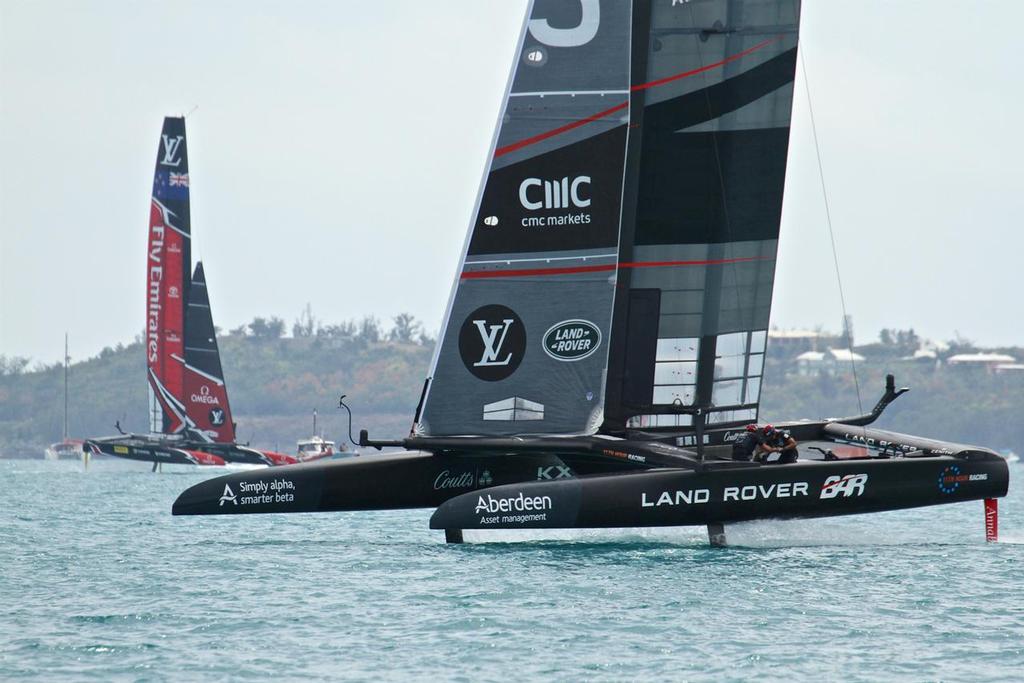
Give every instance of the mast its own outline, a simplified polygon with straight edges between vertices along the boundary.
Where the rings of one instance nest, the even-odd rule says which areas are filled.
[[[68,349],[68,333],[65,332],[64,367],[64,402],[63,425],[63,442],[67,441],[69,432],[68,427],[68,372],[70,359]]]

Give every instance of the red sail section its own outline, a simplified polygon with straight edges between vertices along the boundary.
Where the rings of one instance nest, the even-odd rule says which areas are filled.
[[[235,436],[227,394],[226,387],[223,383],[203,374],[195,368],[185,365],[185,399],[186,413],[192,429],[202,433],[205,438],[217,443],[234,443]]]
[[[147,271],[147,360],[151,393],[155,398],[161,414],[153,425],[155,432],[174,433],[180,431],[184,425],[183,407],[180,398],[184,392],[184,374],[182,366],[174,357],[182,357],[184,353],[184,308],[187,289],[182,285],[182,273],[186,271],[185,259],[187,252],[188,235],[180,231],[174,224],[174,217],[170,210],[154,198],[151,209]]]
[[[187,425],[183,400],[185,390],[184,369],[176,358],[183,358],[185,343],[185,309],[188,299],[191,264],[190,245],[190,210],[187,148],[184,119],[168,117],[164,120],[155,167],[149,226],[146,277],[146,348],[150,397],[150,430],[155,433],[178,433]]]

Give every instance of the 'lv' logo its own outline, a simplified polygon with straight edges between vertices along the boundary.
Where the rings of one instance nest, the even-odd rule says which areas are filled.
[[[503,319],[501,324],[487,325],[487,320],[474,320],[473,322],[480,334],[484,345],[484,351],[480,360],[474,363],[474,367],[507,366],[513,356],[510,351],[503,361],[498,361],[498,356],[504,343],[508,331],[514,321],[513,319]]]
[[[164,147],[164,156],[160,164],[177,167],[182,160],[178,157],[179,148],[184,136],[179,135],[172,139],[167,135],[162,135]]]

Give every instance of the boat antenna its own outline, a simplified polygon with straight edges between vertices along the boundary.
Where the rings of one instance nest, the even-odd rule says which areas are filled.
[[[816,155],[818,172],[820,181],[833,259],[844,323],[844,327],[848,328],[848,318],[844,291],[842,283],[835,236],[833,228],[819,143],[817,135],[808,75],[804,59],[804,50],[802,46],[798,50],[808,105],[809,116]],[[846,333],[846,338],[859,412],[863,414],[863,409],[855,359],[853,351],[852,334]]]
[[[63,427],[63,440],[66,442],[68,438],[68,374],[70,357],[68,350],[68,333],[65,332],[64,367],[64,404]]]
[[[122,435],[126,435],[126,434],[121,427],[120,423],[120,419],[115,422],[115,427],[120,434]]]
[[[348,414],[348,435],[351,443],[356,446],[360,445],[352,435],[352,413],[350,408],[344,401],[347,395],[340,395],[338,404],[340,408],[344,408]]]

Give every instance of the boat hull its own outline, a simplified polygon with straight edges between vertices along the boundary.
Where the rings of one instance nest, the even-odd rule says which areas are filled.
[[[249,447],[231,443],[193,443],[188,447],[222,458],[225,462],[258,465],[275,466],[293,464],[297,462],[296,457],[271,451],[262,451]]]
[[[94,454],[108,455],[124,459],[142,462],[210,466],[223,466],[226,462],[218,456],[190,449],[176,447],[154,441],[132,440],[127,439],[123,441],[90,439],[83,446],[83,450],[87,449]]]
[[[174,515],[239,514],[290,512],[313,512],[421,508],[436,507],[453,496],[497,485],[574,475],[574,471],[560,458],[549,454],[524,454],[512,456],[478,456],[419,453],[368,455],[336,461],[327,460],[222,476],[195,485],[183,492],[172,506]]]
[[[695,471],[664,469],[610,476],[595,476],[563,481],[523,483],[456,497],[441,505],[431,518],[431,529],[594,528],[706,525],[762,519],[810,518],[886,511],[1005,496],[1008,486],[1008,468],[1002,458],[981,455],[975,458],[940,456],[878,460],[832,461],[722,469],[713,466]]]

